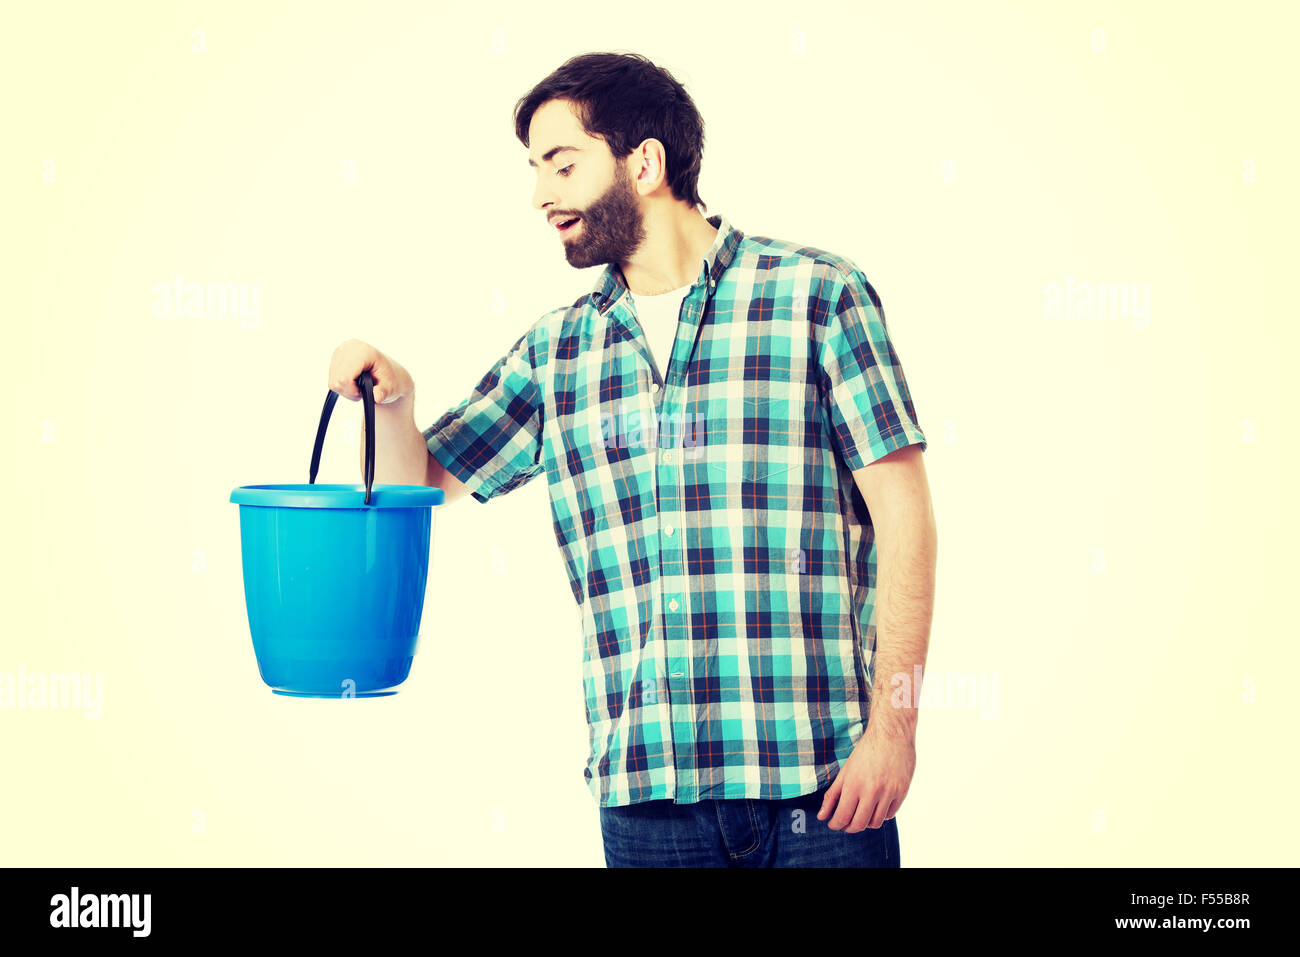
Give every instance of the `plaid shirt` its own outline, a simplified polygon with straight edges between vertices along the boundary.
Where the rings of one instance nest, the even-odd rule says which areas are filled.
[[[875,640],[876,557],[872,522],[851,472],[907,445],[926,446],[877,295],[852,261],[822,250],[740,232],[719,214],[707,219],[719,232],[682,307],[667,370],[657,368],[640,329],[621,269],[610,263],[591,292],[537,320],[461,401],[424,432],[430,452],[482,503],[546,474],[555,534],[583,622],[585,698],[590,742],[586,781],[601,807],[657,800],[789,799],[829,784],[865,729],[871,701]]]

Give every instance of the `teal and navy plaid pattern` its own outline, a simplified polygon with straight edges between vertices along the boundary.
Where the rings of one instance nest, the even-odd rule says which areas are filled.
[[[537,320],[464,399],[424,432],[430,452],[482,503],[546,474],[554,529],[583,622],[585,695],[590,737],[586,782],[602,807],[666,798],[684,804],[711,798],[788,799],[828,785],[864,730],[870,709],[875,642],[876,560],[871,520],[851,472],[911,443],[926,446],[877,295],[853,261],[818,249],[739,232],[721,215],[707,218],[720,230],[684,303],[668,369],[657,369],[640,330],[621,269],[610,263],[591,292]]]

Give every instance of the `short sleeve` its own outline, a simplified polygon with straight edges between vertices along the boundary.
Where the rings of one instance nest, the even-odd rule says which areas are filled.
[[[917,443],[923,451],[928,443],[920,428],[898,356],[889,337],[880,299],[859,269],[853,268],[848,274],[838,273],[836,278],[823,281],[830,295],[818,298],[817,308],[813,309],[815,342],[814,349],[820,399],[828,420],[832,446],[851,470],[859,469],[900,448]]]
[[[467,398],[444,414],[423,433],[430,453],[456,478],[464,484],[473,498],[482,503],[521,486],[543,471],[542,446],[543,400],[536,373],[538,325],[533,325],[481,379]]]

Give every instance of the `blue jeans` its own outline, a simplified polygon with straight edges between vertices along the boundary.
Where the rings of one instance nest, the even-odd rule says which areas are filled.
[[[854,834],[830,829],[828,822],[816,819],[829,784],[816,792],[785,800],[741,799],[709,799],[685,805],[664,799],[620,807],[600,807],[600,820],[607,867],[900,867],[896,818],[884,821],[879,829],[866,828]]]

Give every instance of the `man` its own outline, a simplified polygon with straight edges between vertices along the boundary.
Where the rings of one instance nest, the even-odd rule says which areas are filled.
[[[538,176],[532,202],[552,226],[571,266],[606,265],[591,292],[537,320],[464,400],[420,433],[428,450],[427,483],[486,502],[546,473],[556,537],[585,626],[584,683],[592,748],[585,775],[598,805],[608,866],[899,866],[896,816],[915,766],[916,684],[929,640],[937,535],[921,454],[926,444],[875,292],[852,261],[822,250],[742,233],[721,216],[703,217],[696,188],[704,129],[689,95],[669,74],[637,55],[592,54],[572,58],[518,102],[515,129]]]

